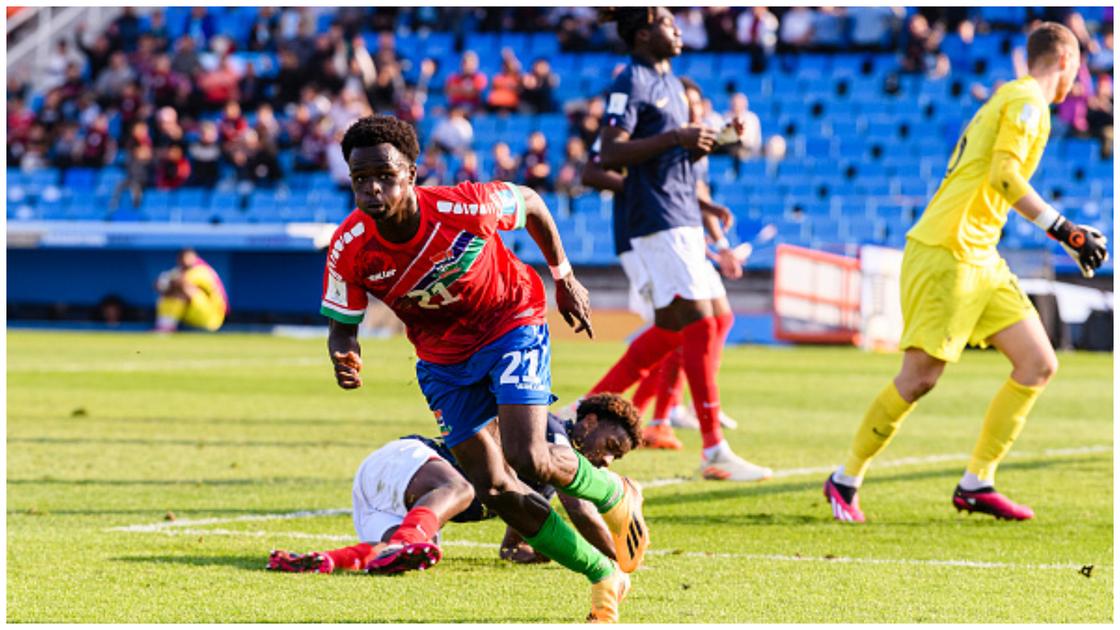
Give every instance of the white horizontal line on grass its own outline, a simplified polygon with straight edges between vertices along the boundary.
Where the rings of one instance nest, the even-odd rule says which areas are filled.
[[[256,358],[204,359],[197,359],[138,361],[76,363],[71,363],[56,365],[22,365],[9,363],[7,372],[38,373],[126,372],[166,371],[170,370],[195,369],[232,368],[258,366],[297,366],[330,365],[328,360],[308,357],[270,358]]]
[[[940,454],[899,458],[875,463],[874,468],[889,468],[930,464],[951,461],[967,461],[972,455],[965,453]],[[1114,449],[1112,445],[1091,445],[1087,446],[1059,449],[1047,449],[1035,452],[1011,452],[1008,457],[1021,458],[1055,457],[1110,452]],[[827,466],[796,468],[774,471],[771,479],[794,477],[806,475],[822,475],[835,471],[839,464]],[[643,488],[655,488],[702,480],[695,477],[674,477],[641,482]]]
[[[811,556],[770,554],[718,553],[653,549],[647,553],[652,556],[674,556],[696,558],[710,558],[789,562],[814,562],[881,565],[907,565],[957,567],[991,569],[1050,570],[1079,570],[1081,565],[1074,564],[1040,564],[997,562],[948,559],[914,559],[864,558],[833,556]],[[213,535],[258,538],[281,538],[329,541],[351,543],[355,540],[353,536],[299,532],[251,531],[219,529],[164,529],[160,530],[126,530],[134,531],[158,532],[166,535],[187,536],[202,536]],[[499,544],[465,540],[444,540],[440,545],[447,546],[491,549],[498,550]]]
[[[353,511],[349,508],[317,510],[253,515],[253,514],[234,517],[219,517],[203,519],[196,519],[170,520],[156,523],[132,525],[112,528],[108,531],[149,532],[153,532],[176,528],[242,522],[269,521],[340,515],[349,515]]]
[[[145,532],[157,532],[176,528],[242,522],[252,522],[282,520],[351,514],[351,508],[336,508],[333,509],[302,511],[286,513],[252,514],[233,517],[220,517],[201,519],[172,520],[154,523],[139,524],[110,528],[110,531]],[[1111,452],[1114,448],[1110,445],[1089,445],[1089,446],[1055,449],[1047,449],[1036,452],[1011,453],[1016,458],[1043,458]],[[967,460],[971,455],[958,453],[903,458],[877,463],[876,468],[886,468],[928,464],[949,461]],[[806,475],[825,474],[834,470],[836,466],[800,468],[775,471],[772,478],[782,478]],[[694,478],[675,477],[642,482],[643,489],[654,488],[701,480]]]

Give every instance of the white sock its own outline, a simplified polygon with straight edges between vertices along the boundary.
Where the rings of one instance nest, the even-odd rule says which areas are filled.
[[[862,482],[862,478],[853,477],[845,474],[843,464],[833,473],[832,478],[833,482],[843,485],[852,487],[859,488]]]
[[[177,329],[179,321],[176,318],[167,316],[157,316],[156,323],[156,330],[161,331],[173,331]]]
[[[721,440],[719,443],[713,446],[704,448],[703,451],[703,457],[708,460],[710,460],[722,449],[727,446],[726,440]]]
[[[962,489],[968,491],[975,491],[980,489],[993,487],[993,483],[979,479],[976,475],[966,471],[959,484]]]

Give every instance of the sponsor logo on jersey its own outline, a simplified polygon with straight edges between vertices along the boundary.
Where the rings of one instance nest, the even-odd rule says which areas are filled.
[[[339,235],[334,242],[331,248],[328,258],[328,269],[332,278],[339,277],[336,271],[336,266],[345,247],[358,237],[364,234],[364,224],[359,222],[349,230]]]
[[[499,213],[499,208],[491,204],[463,203],[442,200],[437,202],[437,211],[444,214],[467,215],[473,216],[495,214]]]
[[[366,278],[369,282],[380,282],[386,280],[395,276],[397,271],[396,269],[388,269],[370,275]]]

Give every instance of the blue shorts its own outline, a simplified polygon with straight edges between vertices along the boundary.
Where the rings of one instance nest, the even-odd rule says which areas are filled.
[[[443,365],[420,360],[416,364],[418,382],[448,447],[453,447],[471,438],[497,416],[499,405],[549,405],[557,399],[551,392],[550,349],[548,325],[518,327],[480,349],[468,360],[459,364]]]

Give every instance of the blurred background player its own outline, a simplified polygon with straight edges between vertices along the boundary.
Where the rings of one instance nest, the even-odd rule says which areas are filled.
[[[670,60],[681,53],[680,32],[671,12],[662,8],[624,8],[604,11],[604,19],[617,22],[619,34],[632,54],[632,60],[612,85],[601,134],[601,165],[608,169],[626,167],[624,198],[630,242],[645,268],[655,313],[653,326],[636,338],[620,361],[592,388],[591,393],[626,391],[675,348],[682,347],[683,363],[703,439],[701,473],[707,479],[751,481],[767,479],[772,471],[736,456],[723,438],[719,420],[720,409],[717,376],[722,347],[733,320],[718,273],[708,264],[693,162],[711,152],[717,140],[716,130],[690,123],[690,109],[683,85],[672,73]],[[734,257],[730,249],[722,247],[720,257]]]
[[[174,332],[181,323],[208,331],[216,331],[222,326],[228,310],[228,301],[223,283],[217,273],[191,247],[179,251],[176,267],[160,274],[156,284],[156,289],[160,296],[156,305],[156,332]]]
[[[530,546],[592,582],[592,619],[617,622],[619,605],[629,588],[628,573],[639,566],[649,539],[640,511],[641,494],[631,481],[595,467],[575,450],[550,447],[544,439],[548,405],[556,399],[551,392],[550,351],[544,288],[539,276],[506,249],[496,231],[526,228],[552,269],[559,312],[576,331],[592,334],[587,290],[575,279],[549,209],[533,190],[504,182],[438,187],[415,186],[419,145],[414,128],[392,116],[362,117],[348,129],[341,142],[358,208],[335,230],[324,274],[322,313],[330,319],[328,347],[340,388],[361,387],[358,326],[370,294],[387,304],[402,321],[419,357],[416,367],[419,385],[452,452],[484,504],[522,534]],[[616,541],[617,565],[568,526],[541,496],[518,479],[514,471],[596,504]]]
[[[1050,103],[1061,103],[1071,90],[1080,65],[1078,41],[1068,28],[1052,22],[1039,25],[1027,39],[1028,75],[1001,87],[973,118],[959,140],[940,187],[916,225],[909,231],[900,280],[905,328],[899,346],[905,350],[901,372],[877,395],[855,436],[847,462],[825,481],[824,492],[838,521],[864,522],[856,492],[872,459],[885,448],[916,402],[935,386],[947,363],[957,363],[966,344],[992,345],[1011,361],[1012,372],[989,406],[969,464],[951,499],[958,511],[983,512],[1004,519],[1024,520],[1034,517],[1031,508],[1014,503],[994,489],[995,470],[1018,436],[1034,403],[1057,369],[1057,358],[1036,311],[996,249],[1011,206],[1063,245],[1087,277],[1107,259],[1106,240],[1095,228],[1073,225],[1042,199],[1028,183],[1041,158],[1050,133]]]
[[[641,416],[655,397],[653,418],[643,432],[643,446],[680,451],[684,446],[672,431],[673,427],[697,429],[699,425],[695,413],[680,404],[684,387],[683,350],[679,347],[666,355],[657,366],[641,379],[633,396],[634,404]],[[654,308],[646,271],[631,245],[627,232],[624,196],[624,177],[620,171],[602,168],[600,154],[601,142],[598,138],[592,147],[589,159],[583,170],[583,183],[600,190],[611,190],[614,194],[614,208],[612,226],[616,254],[629,282],[629,309],[649,324],[653,323]],[[697,173],[697,195],[708,237],[721,250],[730,250],[725,233],[735,219],[729,209],[712,201],[707,181],[707,156],[693,163]],[[689,101],[690,121],[698,124],[703,116],[703,95],[698,85],[686,77],[680,77]],[[722,257],[721,273],[732,279],[741,277],[743,260],[737,259],[733,251],[730,256]],[[738,423],[721,410],[719,417],[721,426],[734,428]]]
[[[442,558],[437,535],[446,522],[473,522],[497,516],[482,505],[443,439],[411,435],[390,442],[368,456],[359,467],[353,483],[353,522],[360,544],[327,551],[315,551],[301,554],[277,549],[270,554],[268,568],[276,571],[330,573],[341,570],[388,574],[432,567]],[[599,395],[581,402],[575,422],[565,422],[549,414],[545,440],[550,444],[578,450],[596,467],[605,468],[637,446],[640,420],[631,404],[617,395]],[[615,558],[613,539],[597,511],[591,503],[560,493],[560,500],[575,527],[608,558]],[[503,558],[524,564],[548,559],[537,555],[512,529],[508,529],[500,549]],[[556,493],[554,487],[523,479],[548,500]]]

